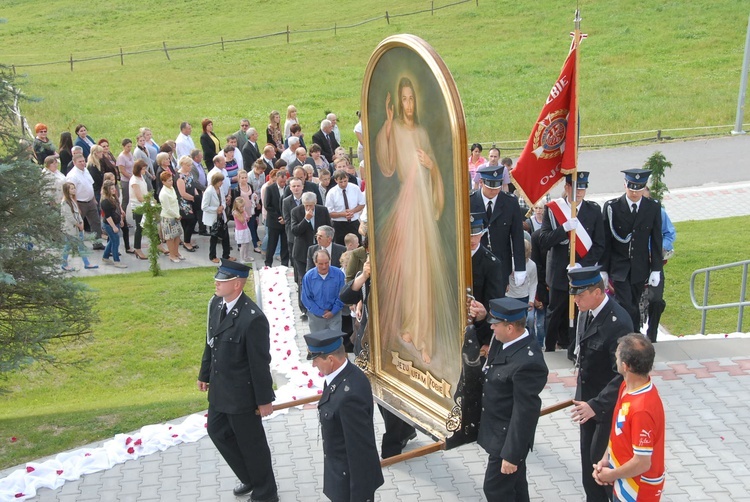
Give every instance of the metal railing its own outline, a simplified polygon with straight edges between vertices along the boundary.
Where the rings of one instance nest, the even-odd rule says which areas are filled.
[[[694,307],[702,311],[701,329],[701,333],[705,335],[707,314],[708,310],[714,310],[739,307],[737,327],[737,333],[742,331],[744,307],[750,306],[750,302],[746,299],[748,275],[748,268],[750,265],[750,260],[746,260],[738,262],[699,269],[693,272],[690,282],[690,296]],[[708,298],[710,282],[710,275],[712,271],[727,269],[736,267],[742,267],[742,273],[740,297],[738,302],[713,305],[708,305]],[[695,293],[695,283],[696,277],[701,274],[705,274],[702,304],[697,303]]]

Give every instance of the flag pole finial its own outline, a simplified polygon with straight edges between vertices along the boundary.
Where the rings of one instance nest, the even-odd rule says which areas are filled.
[[[581,19],[580,14],[580,10],[578,7],[575,12],[574,24],[575,30],[581,31],[580,30],[580,25]]]

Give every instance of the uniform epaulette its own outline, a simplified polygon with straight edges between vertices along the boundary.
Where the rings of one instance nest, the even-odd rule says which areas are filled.
[[[585,202],[586,202],[593,206],[597,209],[601,211],[601,208],[597,202],[589,200],[585,200]]]

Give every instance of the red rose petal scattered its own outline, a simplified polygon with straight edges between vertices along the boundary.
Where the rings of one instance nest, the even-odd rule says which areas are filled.
[[[290,330],[290,326],[289,325],[285,325],[284,328],[285,331],[289,331]]]
[[[312,388],[314,384],[313,383],[312,379],[311,378],[308,382],[307,386],[308,388]]]
[[[294,366],[290,369],[295,370],[299,369],[298,368],[298,366]]]
[[[287,350],[287,356],[290,356],[291,354],[291,350]]]
[[[137,439],[134,443],[134,446],[140,446],[142,445],[142,441],[141,439]]]
[[[272,304],[272,301],[270,300],[267,302],[270,304]]]
[[[25,497],[25,494],[23,493],[17,493],[13,496],[16,498],[20,498]]]
[[[722,436],[720,436],[720,438],[723,442],[725,438]]]
[[[269,288],[269,292],[273,292],[273,288]]]
[[[168,430],[171,430],[172,428],[172,426],[170,426],[169,425]],[[207,417],[207,414],[206,415]]]
[[[287,357],[284,357],[283,360],[286,361],[287,359]]]
[[[129,447],[127,450],[127,451],[129,454],[133,454],[135,450],[134,449],[133,447]]]
[[[90,457],[91,455],[91,453],[85,453],[84,457],[85,456],[86,457]]]
[[[322,390],[318,390],[317,393],[318,395],[322,394],[323,391]]]
[[[280,348],[276,348],[277,352],[278,351],[282,350]]]
[[[26,472],[29,473],[30,473],[35,471],[35,468],[31,466],[27,466],[26,468]]]
[[[208,423],[204,424],[204,428],[207,428],[207,424]]]
[[[325,375],[321,372],[318,373],[319,377],[323,378]]]
[[[727,334],[724,335],[726,339],[727,338],[730,336]]]
[[[17,440],[17,438],[15,437],[11,437],[10,440],[12,442],[16,442]]]
[[[308,376],[308,372],[306,371],[302,371],[302,373],[304,376]]]
[[[62,470],[58,470],[56,471],[57,475],[62,475],[64,471]]]
[[[126,440],[125,444],[127,445],[131,444],[132,440],[133,441],[131,437],[128,437]]]
[[[297,400],[296,396],[292,396],[292,400]]]
[[[178,434],[174,434],[170,437],[175,438],[179,437],[178,436]]]

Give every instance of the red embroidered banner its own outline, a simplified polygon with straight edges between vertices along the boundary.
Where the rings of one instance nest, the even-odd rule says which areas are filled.
[[[513,183],[531,207],[551,190],[564,174],[572,173],[576,168],[577,159],[576,154],[578,132],[577,79],[577,51],[580,44],[574,37],[572,45],[559,77],[553,86],[516,166],[511,172]]]

